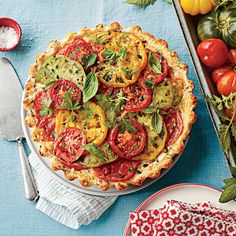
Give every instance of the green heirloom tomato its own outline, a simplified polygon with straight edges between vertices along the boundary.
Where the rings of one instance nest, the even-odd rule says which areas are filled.
[[[225,41],[225,42],[229,47],[234,48],[236,47],[236,9],[234,8],[232,9],[219,9],[216,11],[201,18],[198,24],[197,30],[199,39],[202,41],[206,39],[213,38],[219,38]]]

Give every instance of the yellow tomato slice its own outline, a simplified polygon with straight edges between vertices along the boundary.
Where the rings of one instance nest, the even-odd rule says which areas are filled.
[[[165,123],[163,122],[162,130],[160,134],[156,134],[158,133],[151,129],[151,117],[149,114],[145,114],[143,115],[138,117],[138,121],[143,124],[145,125],[147,131],[148,137],[148,144],[145,149],[145,150],[133,159],[137,160],[135,159],[142,160],[153,160],[157,158],[157,157],[162,151],[165,146],[165,145],[167,138],[167,131]]]
[[[92,142],[98,145],[102,143],[105,139],[107,134],[108,129],[105,124],[106,121],[105,114],[102,108],[98,105],[92,102],[87,102],[84,108],[85,109],[78,110],[75,112],[73,112],[66,110],[59,111],[56,117],[56,133],[60,132],[64,127],[76,127],[81,129],[85,131],[87,140],[88,143]]]
[[[145,67],[147,63],[147,56],[145,48],[140,39],[136,36],[130,33],[120,32],[111,32],[108,38],[108,35],[105,42],[101,45],[105,46],[101,53],[104,57],[104,61],[99,63],[95,68],[95,72],[98,79],[104,84],[110,87],[125,87],[136,82],[141,72]]]

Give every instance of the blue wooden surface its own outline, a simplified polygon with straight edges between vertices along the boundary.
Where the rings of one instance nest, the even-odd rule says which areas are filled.
[[[85,26],[92,27],[99,23],[107,24],[116,20],[126,27],[136,24],[140,25],[144,31],[148,31],[157,37],[167,40],[170,48],[177,51],[181,60],[189,64],[189,77],[195,82],[195,93],[200,101],[196,110],[198,119],[192,130],[188,144],[184,153],[181,158],[171,171],[163,178],[151,186],[137,193],[121,197],[117,201],[102,217],[88,226],[84,226],[77,230],[73,230],[58,223],[35,209],[35,203],[28,202],[24,197],[23,187],[16,144],[0,139],[0,235],[14,235],[18,236],[25,235],[84,235],[88,236],[103,235],[122,235],[124,229],[129,216],[129,212],[133,211],[143,200],[158,190],[172,184],[186,182],[194,182],[208,184],[220,188],[222,179],[229,176],[229,172],[217,139],[204,102],[200,95],[199,88],[174,10],[172,5],[161,0],[157,0],[156,4],[143,10],[122,3],[122,0],[49,0],[0,0],[0,15],[15,18],[21,25],[23,32],[21,43],[16,50],[5,53],[0,52],[0,56],[4,56],[11,60],[15,67],[23,84],[27,79],[29,67],[37,53],[44,50],[50,40],[63,38],[67,32],[76,31]]]

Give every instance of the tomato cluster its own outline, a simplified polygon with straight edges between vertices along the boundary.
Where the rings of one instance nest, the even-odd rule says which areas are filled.
[[[197,49],[198,54],[202,62],[206,65],[214,68],[212,75],[212,79],[215,84],[218,91],[220,95],[228,96],[232,93],[236,93],[236,49],[231,49],[229,50],[227,46],[222,40],[218,39],[207,39],[200,43]],[[232,116],[232,112],[228,109],[226,109],[225,113],[230,119]]]

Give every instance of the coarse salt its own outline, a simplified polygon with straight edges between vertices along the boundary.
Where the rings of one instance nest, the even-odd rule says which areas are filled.
[[[2,26],[1,28],[0,26],[0,48],[1,48],[5,49],[10,48],[17,44],[18,38],[16,31],[12,28],[10,27],[6,27]]]

